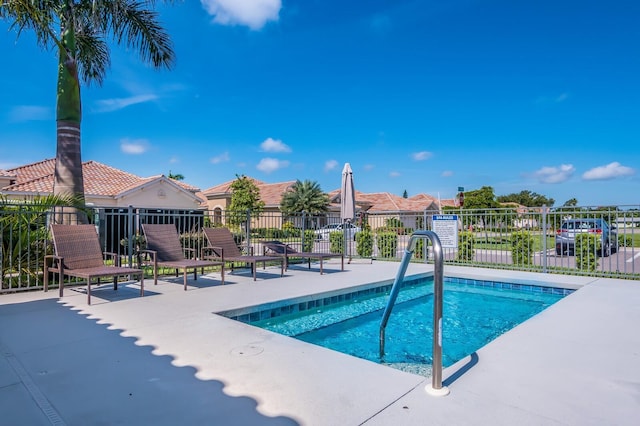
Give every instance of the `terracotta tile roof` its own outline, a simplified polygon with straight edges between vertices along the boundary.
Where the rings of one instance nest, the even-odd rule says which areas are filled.
[[[148,182],[161,178],[166,178],[170,181],[186,190],[191,192],[195,194],[195,193],[200,191],[200,188],[194,186],[187,183],[183,181],[170,178],[162,174],[158,175],[156,175],[146,178],[142,179],[146,182],[144,183]]]
[[[203,195],[206,196],[221,194],[230,194],[230,187],[236,179],[211,187],[202,191]],[[265,185],[266,183],[250,177],[246,177],[255,183],[258,187],[261,185]]]
[[[437,209],[438,203],[436,198],[427,194],[421,194],[408,198],[404,198],[387,192],[369,193],[365,193],[355,190],[356,204],[370,212],[414,211],[423,211],[426,209]],[[340,189],[336,189],[328,193],[333,205],[339,208],[340,196]]]
[[[260,197],[267,207],[279,206],[283,193],[287,191],[296,181],[290,181],[275,183],[267,183],[250,177],[246,177],[255,183],[260,192]],[[231,196],[231,192],[230,188],[235,179],[207,189],[200,193],[205,197],[209,197],[219,195]]]
[[[16,177],[15,173],[12,173],[3,169],[0,169],[0,177]]]
[[[260,191],[260,195],[266,206],[279,206],[283,195],[296,181],[289,181],[285,182],[270,184],[265,184],[257,185]]]
[[[130,173],[93,161],[83,163],[84,190],[86,194],[90,195],[107,196],[113,196],[129,188],[133,185],[140,184],[143,179]],[[37,193],[43,194],[53,192],[55,160],[51,159],[18,168],[18,178],[16,183],[2,189],[6,192]],[[45,172],[45,174],[37,176],[38,172]],[[31,180],[26,178],[31,176]]]
[[[55,167],[55,159],[46,159],[39,162],[21,166],[7,170],[7,172],[16,176],[16,184],[19,184],[51,174],[53,175]]]
[[[83,162],[84,191],[86,195],[112,197],[163,177],[162,175],[144,178],[132,174],[95,161]],[[16,174],[17,178],[15,184],[3,188],[3,192],[32,193],[47,194],[53,191],[55,159],[50,159],[8,170],[8,172]],[[172,180],[171,181],[194,194],[199,189],[183,182]]]

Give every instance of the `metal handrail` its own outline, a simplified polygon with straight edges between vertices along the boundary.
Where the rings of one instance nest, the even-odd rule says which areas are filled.
[[[412,234],[403,255],[400,266],[391,290],[390,297],[384,312],[380,328],[380,357],[383,358],[385,351],[385,330],[402,282],[412,255],[415,250],[418,238],[429,238],[433,244],[434,262],[434,296],[433,319],[434,328],[433,339],[432,368],[432,385],[424,388],[430,394],[436,396],[442,396],[450,394],[448,388],[442,386],[442,337],[443,285],[443,255],[441,243],[436,233],[432,231],[417,231]]]

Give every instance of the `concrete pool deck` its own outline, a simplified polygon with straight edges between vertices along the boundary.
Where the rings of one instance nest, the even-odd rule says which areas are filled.
[[[423,388],[432,380],[321,348],[225,318],[213,313],[395,278],[399,263],[355,261],[340,272],[338,263],[327,262],[325,276],[301,266],[292,267],[281,279],[275,269],[259,270],[256,282],[246,273],[227,274],[227,285],[219,286],[219,273],[189,281],[189,291],[182,291],[181,278],[166,277],[155,286],[148,279],[144,298],[138,297],[138,286],[127,285],[114,292],[108,283],[92,291],[92,306],[86,305],[85,287],[68,288],[60,301],[55,290],[0,295],[0,414],[5,425],[87,425],[91,424],[152,425],[426,425],[591,425],[636,424],[640,415],[640,289],[639,281],[556,275],[445,266],[445,276],[500,280],[542,281],[559,286],[567,285],[580,289],[443,372],[450,396],[429,397]],[[432,265],[410,264],[407,275],[432,271]]]

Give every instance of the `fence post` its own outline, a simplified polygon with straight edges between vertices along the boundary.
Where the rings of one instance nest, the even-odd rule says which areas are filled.
[[[547,206],[543,204],[542,209],[542,234],[543,239],[542,244],[542,272],[547,274],[547,258],[548,254],[547,249]]]
[[[305,244],[305,240],[306,222],[306,213],[303,209],[302,214],[302,239],[301,237],[302,242],[301,251],[304,251]]]
[[[251,255],[251,251],[250,232],[250,226],[251,210],[247,208],[246,215],[246,223],[245,230],[246,234],[245,236],[246,241],[247,255]]]
[[[128,255],[128,264],[130,268],[133,267],[133,241],[134,237],[133,226],[133,206],[129,204],[127,215],[127,231],[128,245],[127,249]]]

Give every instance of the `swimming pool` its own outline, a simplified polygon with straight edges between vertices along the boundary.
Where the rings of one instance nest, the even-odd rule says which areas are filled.
[[[311,299],[247,313],[232,318],[310,343],[410,372],[428,375],[431,365],[433,321],[433,277],[418,276],[405,279],[386,329],[385,358],[381,359],[379,353],[379,328],[391,285],[387,283],[360,291],[342,294],[320,295]],[[443,350],[443,363],[445,367],[450,365],[479,349],[500,335],[533,316],[571,292],[572,290],[534,285],[463,279],[448,277],[444,279],[443,322],[442,328]]]

